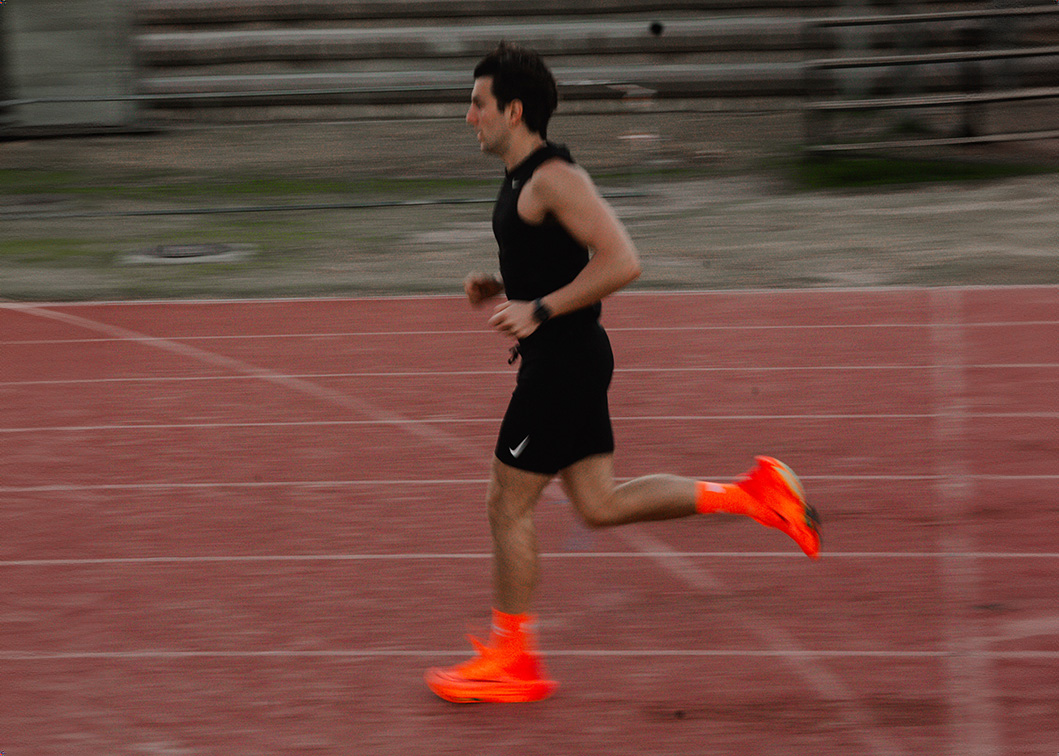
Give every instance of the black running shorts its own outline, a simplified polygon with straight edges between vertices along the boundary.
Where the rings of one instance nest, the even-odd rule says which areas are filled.
[[[521,363],[516,386],[500,429],[495,454],[502,463],[526,471],[551,475],[589,456],[613,453],[614,441],[607,399],[614,363],[610,342],[602,326],[596,320],[586,325],[561,331],[532,336],[520,345]]]

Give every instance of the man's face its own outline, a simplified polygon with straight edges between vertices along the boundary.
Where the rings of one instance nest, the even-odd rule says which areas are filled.
[[[498,108],[498,103],[492,92],[492,77],[479,77],[475,81],[471,97],[471,104],[467,113],[466,120],[475,130],[483,152],[502,155],[509,142],[509,122],[507,111],[511,109],[511,104],[503,111]]]

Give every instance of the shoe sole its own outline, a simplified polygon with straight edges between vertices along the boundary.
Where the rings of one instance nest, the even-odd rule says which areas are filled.
[[[428,672],[426,680],[428,687],[441,698],[452,703],[528,703],[542,700],[552,695],[559,686],[556,682],[548,680],[521,682],[461,683],[435,679]]]
[[[807,503],[805,490],[799,478],[789,466],[782,462],[770,457],[756,457],[758,462],[771,468],[779,477],[791,496],[797,500],[802,510],[802,523],[793,522],[781,512],[775,512],[780,517],[794,529],[810,531],[812,535],[810,539],[811,543],[807,549],[799,538],[794,539],[810,558],[818,559],[821,541],[820,530],[821,521],[817,510],[811,505]]]

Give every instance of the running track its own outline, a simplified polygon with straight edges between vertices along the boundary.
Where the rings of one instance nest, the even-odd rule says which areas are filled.
[[[467,629],[485,632],[489,602],[489,542],[482,502],[494,434],[513,381],[503,339],[484,328],[485,314],[454,298],[50,305],[0,304],[0,750],[9,755],[107,754],[770,754],[938,754],[995,756],[1058,754],[1059,584],[1059,287],[630,294],[609,300],[605,314],[619,364],[612,395],[621,476],[666,471],[716,479],[738,476],[757,452],[777,455],[798,470],[825,519],[823,560],[813,564],[779,534],[733,518],[714,517],[590,532],[574,521],[559,489],[549,489],[538,515],[544,569],[539,601],[541,638],[561,693],[536,705],[456,707],[433,698],[420,681],[424,667],[465,657]]]

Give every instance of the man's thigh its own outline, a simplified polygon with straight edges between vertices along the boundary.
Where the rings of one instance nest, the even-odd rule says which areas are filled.
[[[494,457],[488,495],[490,518],[516,518],[524,516],[532,511],[544,490],[552,479],[552,475],[527,471],[510,466]]]

